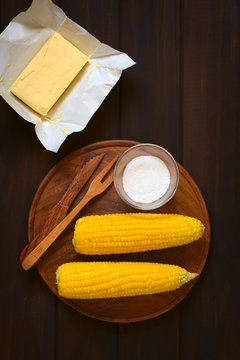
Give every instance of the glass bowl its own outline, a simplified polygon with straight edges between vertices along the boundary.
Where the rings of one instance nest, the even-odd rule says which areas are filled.
[[[119,158],[115,166],[114,171],[114,185],[117,192],[120,197],[124,202],[133,207],[137,209],[144,210],[150,210],[158,208],[162,206],[168,202],[172,198],[176,191],[178,186],[179,180],[179,171],[176,162],[173,157],[168,151],[161,147],[157,145],[151,144],[140,144],[132,147],[125,151]],[[123,185],[123,177],[124,171],[128,163],[135,158],[141,156],[153,156],[158,158],[162,160],[168,168],[170,176],[170,183],[165,193],[160,197],[156,200],[152,202],[138,202],[132,199],[126,192]]]

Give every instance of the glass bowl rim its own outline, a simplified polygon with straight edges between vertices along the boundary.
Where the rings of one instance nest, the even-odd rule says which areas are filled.
[[[118,194],[123,201],[130,206],[137,209],[142,210],[151,210],[159,208],[167,203],[175,194],[179,184],[179,169],[176,161],[169,151],[168,151],[164,148],[158,145],[149,143],[141,143],[132,146],[128,149],[124,151],[118,159],[116,163],[114,168],[113,175],[114,186]],[[176,184],[174,189],[170,196],[166,198],[164,202],[159,204],[159,202],[162,197],[155,201],[156,202],[146,203],[138,203],[133,200],[131,202],[124,197],[120,192],[116,183],[116,177],[117,179],[116,173],[119,165],[122,159],[129,153],[136,149],[143,147],[147,147],[151,148],[151,147],[161,151],[167,155],[171,160],[174,166],[176,173],[176,178],[175,180]]]

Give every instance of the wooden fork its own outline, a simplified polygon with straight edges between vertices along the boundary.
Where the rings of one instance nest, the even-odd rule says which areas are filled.
[[[71,222],[79,212],[91,199],[105,191],[109,187],[113,180],[113,172],[104,180],[103,180],[105,176],[117,160],[119,156],[116,156],[93,180],[90,185],[87,192],[83,198],[76,206],[56,227],[35,247],[25,258],[22,263],[22,269],[26,270],[30,269],[39,259],[46,251],[50,246],[60,235]]]

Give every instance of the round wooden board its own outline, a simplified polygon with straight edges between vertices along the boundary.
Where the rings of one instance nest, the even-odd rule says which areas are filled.
[[[168,213],[177,213],[192,216],[200,219],[205,226],[205,232],[201,239],[191,244],[179,247],[157,251],[151,251],[142,253],[100,256],[89,256],[76,254],[72,245],[72,240],[75,221],[71,223],[68,227],[37,263],[37,268],[41,276],[52,292],[68,305],[80,312],[91,317],[105,321],[126,323],[139,321],[155,317],[171,309],[187,295],[196,282],[197,278],[177,290],[163,294],[149,295],[112,299],[76,300],[70,300],[60,297],[57,292],[55,272],[58,266],[65,262],[78,261],[112,260],[117,261],[145,261],[174,264],[184,267],[189,271],[201,274],[207,257],[210,239],[210,227],[208,213],[204,200],[198,187],[185,169],[179,163],[180,180],[178,189],[174,197],[164,206],[151,212]],[[29,234],[29,243],[36,236],[51,208],[61,197],[67,188],[79,163],[88,160],[97,154],[104,153],[105,156],[99,167],[74,202],[73,207],[82,198],[91,180],[116,154],[120,154],[138,142],[121,140],[114,140],[95,143],[78,150],[64,158],[50,170],[41,183],[34,197],[30,211],[28,228]],[[138,211],[126,205],[118,196],[113,185],[105,192],[94,199],[80,212],[79,217],[94,214],[136,212]]]

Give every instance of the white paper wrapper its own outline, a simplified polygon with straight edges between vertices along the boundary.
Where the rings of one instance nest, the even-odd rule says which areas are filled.
[[[49,0],[34,0],[28,10],[17,15],[10,23],[0,36],[0,94],[16,112],[26,120],[34,124],[37,136],[46,149],[57,152],[60,146],[69,134],[83,130],[94,113],[119,79],[123,70],[135,64],[127,55],[112,48],[102,43],[73,21],[66,17],[63,11]],[[56,31],[87,55],[90,59],[83,69],[49,112],[47,117],[43,117],[34,111],[14,96],[9,89],[26,66],[49,38]]]

